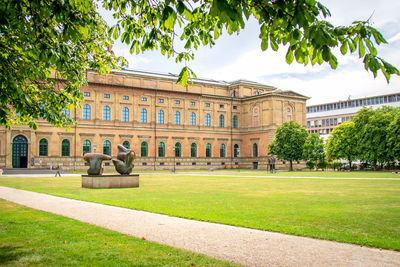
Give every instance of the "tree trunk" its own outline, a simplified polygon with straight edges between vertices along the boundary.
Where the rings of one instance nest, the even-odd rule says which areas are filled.
[[[293,167],[292,160],[290,160],[290,171],[293,171]]]
[[[353,170],[352,169],[352,161],[349,159],[348,158],[349,164],[349,171]]]
[[[377,169],[377,161],[375,158],[373,161],[374,171],[378,170]]]

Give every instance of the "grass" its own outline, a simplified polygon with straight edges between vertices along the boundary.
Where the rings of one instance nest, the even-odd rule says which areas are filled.
[[[264,173],[239,173],[231,175],[214,173],[207,175],[202,174],[194,175],[140,175],[140,188],[118,189],[81,189],[80,178],[0,178],[0,185],[13,187],[65,197],[154,212],[187,218],[292,234],[351,243],[400,251],[400,180],[365,180],[343,179],[270,178]],[[369,172],[363,173],[307,172],[287,173],[272,174],[283,175],[329,177],[400,177],[394,174]]]
[[[0,265],[5,266],[234,266],[234,264],[218,260],[205,256],[153,243],[67,218],[26,208],[0,199]]]

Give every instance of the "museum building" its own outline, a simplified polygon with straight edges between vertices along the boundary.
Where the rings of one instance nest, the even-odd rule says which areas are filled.
[[[90,152],[107,154],[115,157],[117,153],[117,145],[121,144],[135,151],[137,157],[134,161],[135,169],[202,169],[235,168],[239,166],[243,168],[267,169],[268,157],[268,145],[274,138],[276,129],[286,121],[293,120],[306,127],[306,97],[291,91],[283,91],[274,87],[244,80],[229,82],[204,79],[194,79],[193,84],[184,87],[176,83],[178,77],[175,75],[125,69],[103,76],[88,70],[87,75],[88,86],[80,88],[85,98],[81,109],[64,111],[77,121],[77,126],[73,126],[68,129],[55,127],[43,120],[38,121],[38,129],[34,130],[24,126],[14,126],[10,129],[0,127],[0,168],[32,168],[47,167],[51,164],[67,170],[79,170],[86,169],[83,154]],[[113,169],[112,162],[105,162],[105,169]],[[276,167],[287,167],[285,161],[279,161]]]

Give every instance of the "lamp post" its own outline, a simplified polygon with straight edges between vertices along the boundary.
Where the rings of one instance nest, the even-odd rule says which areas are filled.
[[[174,146],[173,150],[174,154],[173,159],[174,157],[174,163],[173,170],[174,174],[176,171],[175,167],[176,168],[175,164],[176,165],[175,161],[176,153],[176,149]]]
[[[240,173],[240,148],[237,149],[238,164],[238,169]]]

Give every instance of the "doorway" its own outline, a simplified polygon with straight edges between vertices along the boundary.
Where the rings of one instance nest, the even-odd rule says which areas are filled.
[[[258,162],[253,162],[253,169],[258,169]]]
[[[21,135],[17,135],[13,140],[12,151],[12,167],[15,168],[27,168],[28,162],[28,143],[27,138]]]

